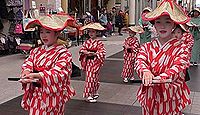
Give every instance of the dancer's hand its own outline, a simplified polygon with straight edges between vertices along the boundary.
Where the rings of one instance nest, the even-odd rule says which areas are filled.
[[[40,81],[38,80],[42,78],[41,77],[39,73],[32,73],[25,71],[27,72],[23,72],[20,77],[22,78],[19,80],[19,82],[24,83],[28,83]]]
[[[142,83],[146,86],[153,84],[152,83],[152,82],[154,75],[149,71],[145,71],[143,74]]]
[[[95,56],[97,54],[93,52],[88,52],[88,56]]]
[[[30,71],[26,70],[22,72],[20,76],[20,78],[24,78],[26,75],[30,74]]]

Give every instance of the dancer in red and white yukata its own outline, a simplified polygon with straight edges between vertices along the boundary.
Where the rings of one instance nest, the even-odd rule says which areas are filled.
[[[139,89],[137,94],[137,98],[140,103],[142,107],[142,113],[145,115],[182,115],[182,112],[187,105],[191,103],[191,101],[189,97],[190,91],[185,81],[186,69],[190,64],[189,59],[190,61],[190,48],[185,44],[178,39],[172,37],[172,32],[176,24],[182,24],[188,22],[189,18],[185,15],[181,9],[176,3],[171,0],[164,0],[154,11],[143,16],[143,19],[153,22],[156,29],[159,35],[159,37],[149,42],[142,45],[137,55],[135,67],[139,76],[142,80],[142,83]],[[192,36],[186,34],[182,37],[187,37],[187,39],[191,39]],[[156,80],[160,81],[156,84],[152,83]],[[166,82],[170,79],[170,83]],[[178,13],[180,15],[174,15]]]
[[[124,82],[127,83],[129,79],[132,80],[134,80],[134,64],[136,55],[138,51],[140,45],[137,37],[135,37],[136,33],[142,33],[145,31],[139,26],[133,26],[128,28],[129,29],[129,33],[130,37],[126,38],[124,42],[123,49],[124,47],[124,63],[122,72],[121,76],[122,76]]]
[[[81,30],[88,29],[90,38],[86,41],[85,41],[83,45],[80,49],[80,58],[82,69],[86,71],[85,87],[84,90],[83,97],[88,99],[87,100],[87,101],[91,102],[95,102],[98,100],[96,100],[99,96],[98,91],[100,84],[99,79],[99,75],[100,69],[103,65],[105,58],[106,49],[105,48],[103,42],[98,39],[97,38],[97,30],[104,30],[104,26],[103,28],[99,23],[91,23],[81,28]]]
[[[60,20],[60,25],[57,24],[59,20],[54,20],[55,16],[49,16],[40,17],[34,21],[28,24],[27,28],[32,27],[39,25],[40,37],[44,45],[38,47],[30,51],[30,55],[25,61],[22,66],[21,80],[24,92],[21,104],[24,109],[29,111],[29,115],[64,115],[64,110],[65,104],[71,97],[75,95],[75,91],[70,85],[70,76],[72,72],[72,55],[64,45],[58,45],[57,42],[58,35],[59,35],[61,30],[64,29],[66,22]],[[49,23],[45,20],[51,20],[51,23]],[[45,24],[45,26],[42,25]]]

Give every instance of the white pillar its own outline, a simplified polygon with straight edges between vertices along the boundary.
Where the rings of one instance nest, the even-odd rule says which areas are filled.
[[[155,5],[157,5],[157,0],[156,1],[154,0],[153,0],[152,7],[152,9],[154,9],[158,6]]]
[[[61,0],[55,0],[56,5],[55,10],[58,10],[58,8],[61,8]]]
[[[91,5],[91,0],[89,0],[89,11],[91,11],[91,7],[92,3]]]
[[[68,0],[66,0],[66,5],[65,3],[66,7],[65,12],[68,13],[68,6],[69,8],[68,3],[69,3]]]
[[[129,0],[129,25],[135,25],[135,0]]]
[[[101,0],[98,0],[98,7],[99,5],[101,9]]]

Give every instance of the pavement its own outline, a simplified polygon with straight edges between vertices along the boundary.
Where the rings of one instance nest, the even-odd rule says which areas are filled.
[[[71,81],[73,86],[76,91],[76,95],[66,104],[65,114],[68,115],[141,115],[141,109],[140,105],[136,99],[136,94],[140,84],[138,83],[132,83],[130,82],[126,84],[122,82],[122,79],[120,78],[123,64],[123,57],[122,46],[124,39],[128,36],[125,32],[123,36],[114,35],[105,39],[101,38],[106,48],[106,58],[105,63],[101,70],[100,75],[100,79],[101,83],[99,91],[100,95],[97,103],[86,103],[82,97],[84,86],[84,73],[82,73],[81,77],[74,77]],[[29,114],[20,107],[20,103],[22,95],[21,84],[17,82],[13,82],[7,81],[8,77],[15,77],[19,76],[20,72],[20,68],[25,58],[23,54],[17,54],[1,57],[0,58],[0,115],[22,115]],[[190,96],[192,100],[192,104],[187,107],[184,111],[184,115],[200,115],[200,71],[200,67],[190,67],[191,80],[187,83],[191,90],[191,94]],[[78,53],[80,46],[74,46],[69,49],[73,56],[73,62],[78,66],[80,66],[80,62],[78,61],[78,57],[79,57]]]

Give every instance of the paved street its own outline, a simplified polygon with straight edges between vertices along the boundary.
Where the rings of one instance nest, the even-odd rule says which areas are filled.
[[[136,83],[130,83],[124,84],[120,77],[122,69],[123,61],[123,57],[122,46],[123,40],[127,37],[126,33],[124,36],[115,36],[109,37],[105,39],[102,39],[105,45],[107,50],[106,59],[105,63],[100,73],[100,78],[101,84],[99,92],[100,96],[97,103],[88,103],[83,100],[82,95],[83,90],[84,86],[84,74],[80,77],[76,77],[72,78],[72,85],[76,91],[76,96],[66,104],[65,114],[68,115],[141,115],[141,109],[139,104],[136,100],[136,95],[138,88],[140,84]],[[0,57],[0,115],[23,115],[28,113],[20,107],[21,95],[22,95],[21,84],[17,82],[11,82],[6,79],[9,77],[18,77],[20,72],[20,67],[24,60],[24,56],[20,54],[15,54],[17,55],[13,55],[2,57]],[[184,111],[185,115],[200,115],[200,67],[191,67],[190,70],[191,79],[188,83],[191,90],[191,94],[192,104]],[[78,53],[80,46],[76,46],[69,49],[73,55],[73,61],[76,65],[80,66],[78,59]]]

